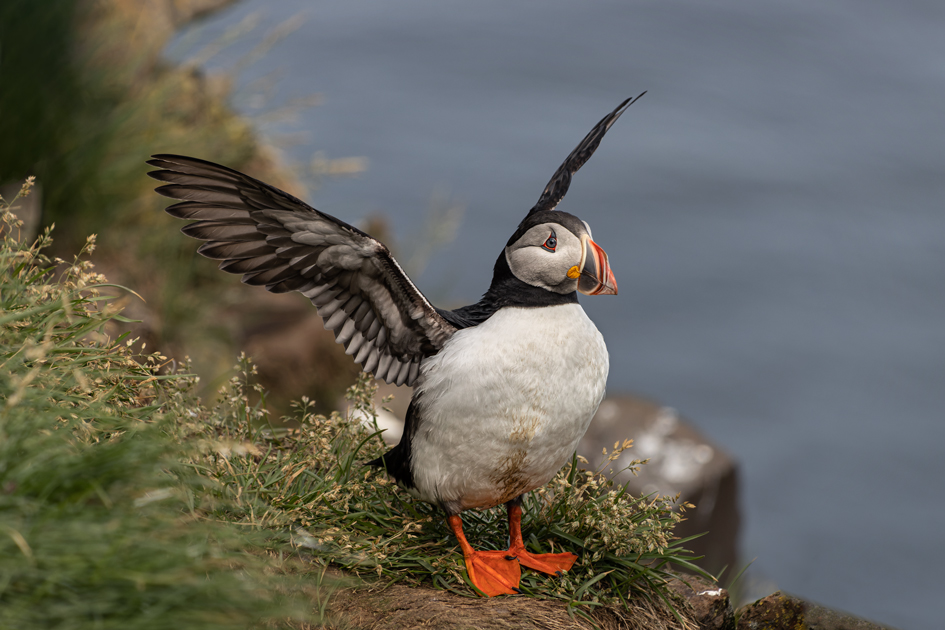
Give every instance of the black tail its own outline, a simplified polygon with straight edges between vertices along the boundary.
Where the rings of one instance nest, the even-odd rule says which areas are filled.
[[[420,396],[415,394],[410,404],[406,415],[403,434],[400,443],[375,460],[369,461],[364,465],[385,468],[387,473],[400,485],[406,488],[414,488],[415,484],[412,469],[412,453],[411,446],[414,435],[420,422],[418,401]]]
[[[390,450],[380,457],[366,463],[365,466],[373,466],[379,468],[385,468],[387,473],[391,477],[400,485],[407,488],[413,488],[414,484],[413,475],[409,463],[409,452],[405,457],[404,450],[400,447],[407,441],[403,438],[401,443]]]

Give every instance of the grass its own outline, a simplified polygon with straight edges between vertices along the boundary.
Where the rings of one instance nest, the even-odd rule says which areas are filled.
[[[292,559],[289,544],[281,545],[282,558],[266,551],[281,542],[279,532],[250,529],[222,521],[215,515],[227,509],[211,482],[186,465],[193,447],[176,439],[178,420],[162,411],[177,390],[166,385],[175,379],[159,374],[166,359],[158,354],[133,357],[127,338],[110,339],[107,332],[120,318],[107,291],[114,289],[83,259],[68,264],[43,254],[51,239],[48,230],[29,246],[17,243],[18,222],[0,199],[0,456],[0,628],[245,628],[261,624],[297,626],[319,618],[308,601],[319,590],[320,577]],[[95,239],[89,239],[83,255],[92,251]]]

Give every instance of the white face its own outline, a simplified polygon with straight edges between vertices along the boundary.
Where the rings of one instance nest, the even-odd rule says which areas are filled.
[[[519,239],[504,250],[511,271],[516,277],[530,285],[536,286],[561,294],[566,294],[577,290],[579,274],[583,264],[583,245],[581,239],[559,223],[544,223],[531,228]]]

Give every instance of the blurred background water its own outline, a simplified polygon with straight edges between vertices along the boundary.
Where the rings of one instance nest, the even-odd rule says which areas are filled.
[[[484,2],[245,0],[177,37],[167,54],[180,61],[256,11],[260,26],[205,62],[209,70],[232,68],[274,26],[300,13],[306,21],[267,54],[238,73],[235,105],[257,116],[261,96],[269,109],[318,92],[321,106],[301,111],[301,120],[267,127],[271,134],[305,131],[304,141],[285,149],[293,159],[306,163],[316,149],[329,157],[364,156],[370,166],[360,177],[323,180],[308,201],[352,223],[376,214],[387,216],[395,243],[416,243],[436,194],[464,203],[466,211],[456,239],[415,280],[439,306],[473,303],[489,285],[492,263],[559,163],[593,125],[625,97],[649,90],[622,118],[575,180],[561,208],[587,220],[610,257],[621,290],[618,297],[581,300],[605,336],[611,352],[610,392],[638,392],[677,408],[735,456],[742,466],[743,554],[755,575],[800,596],[904,628],[936,627],[945,517],[945,207],[945,5],[935,0],[722,2]]]

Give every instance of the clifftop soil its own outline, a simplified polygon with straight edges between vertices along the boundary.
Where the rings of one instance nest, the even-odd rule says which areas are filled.
[[[668,611],[639,604],[631,613],[607,607],[598,608],[591,613],[593,622],[568,612],[566,604],[532,599],[521,596],[507,596],[485,599],[465,597],[441,590],[394,585],[387,587],[366,587],[336,591],[329,599],[329,628],[370,628],[374,630],[406,630],[416,628],[439,630],[462,628],[475,628],[481,630],[591,630],[596,627],[605,630],[664,630],[685,628]],[[692,624],[690,628],[709,627]]]

